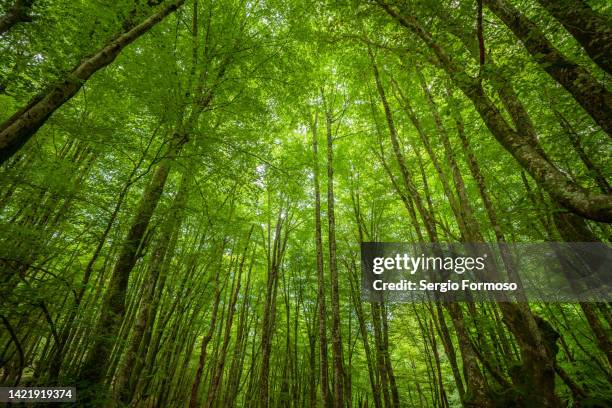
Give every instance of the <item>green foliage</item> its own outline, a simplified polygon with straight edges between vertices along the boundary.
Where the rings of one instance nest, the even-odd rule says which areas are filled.
[[[510,242],[541,242],[561,239],[553,218],[560,208],[491,133],[472,101],[455,86],[429,47],[396,22],[375,2],[191,0],[121,52],[117,59],[86,82],[77,95],[62,105],[11,160],[0,168],[0,314],[6,321],[0,333],[0,377],[3,384],[69,385],[76,380],[93,342],[102,335],[114,335],[114,348],[106,364],[106,384],[99,388],[99,401],[119,396],[114,387],[137,329],[139,311],[150,305],[133,371],[128,370],[129,397],[134,406],[184,406],[188,401],[200,359],[199,345],[211,325],[216,289],[221,289],[219,317],[215,321],[199,393],[202,404],[207,398],[226,332],[230,348],[221,367],[221,387],[212,406],[254,406],[259,394],[263,316],[277,222],[288,237],[274,305],[269,406],[307,406],[312,386],[316,399],[310,406],[320,406],[317,295],[326,297],[331,368],[331,297],[328,249],[326,109],[333,115],[332,127],[343,363],[354,407],[367,399],[370,407],[382,387],[371,305],[360,301],[359,281],[351,288],[352,275],[359,274],[359,241],[415,242],[427,223],[419,216],[415,225],[399,193],[409,196],[389,136],[388,118],[379,97],[372,67],[376,63],[405,160],[420,197],[434,219],[440,242],[464,241],[464,233],[451,201],[458,201],[450,156],[456,161],[477,228],[487,242],[497,241],[496,226]],[[555,167],[584,190],[601,193],[600,175],[609,182],[612,175],[610,138],[560,85],[548,76],[508,28],[485,7],[486,64],[482,68],[460,36],[474,40],[475,2],[399,1],[396,5],[421,21],[466,75],[477,77],[502,118],[515,127],[500,89],[509,84],[530,116],[539,146]],[[437,313],[434,304],[389,304],[383,317],[388,325],[388,353],[402,406],[469,406],[474,399],[462,358],[468,340],[478,352],[476,364],[498,406],[525,406],[530,388],[520,382],[523,359],[518,341],[494,304],[461,304],[468,339],[461,339],[447,310]],[[75,1],[35,0],[32,22],[18,24],[0,36],[0,120],[4,122],[37,95],[63,79],[75,64],[160,7],[155,1]],[[610,401],[611,366],[583,312],[576,304],[532,304],[530,309],[561,336],[555,361],[571,381],[556,376],[555,393],[566,406],[599,407]],[[165,161],[171,162],[170,174],[139,247],[125,295],[125,309],[116,333],[95,332],[119,253],[152,177]],[[534,0],[511,2],[538,25],[560,50],[610,88],[609,77],[585,54],[576,40]],[[318,136],[326,293],[317,293],[312,138]],[[458,133],[457,114],[460,118],[498,220],[495,226]],[[448,152],[416,73],[420,69],[449,138]],[[144,295],[158,246],[165,251],[151,297]],[[609,241],[609,224],[581,219],[597,240]],[[610,344],[609,306],[596,304],[596,315]],[[406,109],[408,100],[432,149],[430,154]],[[229,307],[243,255],[245,259],[236,307]],[[185,209],[177,210],[173,203],[186,179],[188,186]],[[188,141],[177,156],[169,155],[169,146],[185,132]],[[61,371],[52,374],[53,355],[62,341]],[[594,9],[608,18],[611,12],[606,2],[591,2]],[[158,245],[166,222],[172,223],[171,240]],[[560,118],[569,123],[579,143],[577,147]],[[368,351],[358,322],[364,317]],[[450,327],[448,339],[441,333],[441,323]],[[374,370],[375,385],[370,384],[369,370]],[[442,180],[451,185],[450,198]],[[233,325],[225,327],[233,310]]]

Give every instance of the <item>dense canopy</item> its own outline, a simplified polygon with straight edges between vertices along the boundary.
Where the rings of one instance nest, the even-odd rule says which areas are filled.
[[[375,0],[371,1],[251,0],[122,0],[114,1],[0,0],[0,386],[76,386],[78,406],[105,407],[606,407],[612,400],[612,312],[608,303],[368,302],[361,298],[360,242],[609,242],[612,230],[612,7],[607,0]]]

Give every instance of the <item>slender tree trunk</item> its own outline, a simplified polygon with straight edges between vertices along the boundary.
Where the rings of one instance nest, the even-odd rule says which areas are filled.
[[[327,336],[327,317],[325,293],[325,287],[326,289],[323,259],[323,249],[321,227],[321,201],[320,196],[318,152],[318,134],[317,130],[318,122],[318,113],[315,113],[315,117],[311,126],[312,130],[313,166],[314,191],[315,195],[315,235],[316,255],[317,277],[317,304],[319,343],[320,377],[321,399],[323,408],[330,406],[331,402],[331,396],[329,388],[328,367]]]
[[[266,295],[266,299],[264,307],[262,327],[262,340],[261,344],[262,354],[262,361],[259,391],[259,408],[266,408],[270,406],[269,389],[269,376],[272,341],[275,323],[276,303],[279,273],[288,237],[288,227],[284,227],[284,224],[287,220],[283,216],[282,208],[279,212],[276,224],[273,242],[268,241],[271,248],[272,254],[269,265]],[[284,233],[284,237],[282,236],[283,228],[285,229]]]
[[[376,350],[376,354],[377,370],[380,381],[379,383],[381,391],[379,391],[382,395],[385,408],[389,408],[392,407],[392,402],[389,391],[389,379],[385,357],[384,343],[382,338],[381,317],[381,307],[380,302],[371,302],[371,307],[372,325],[374,329],[374,335]]]
[[[327,159],[327,185],[328,227],[329,263],[331,282],[332,324],[333,384],[334,407],[344,407],[344,379],[343,356],[340,315],[340,305],[339,292],[338,271],[336,257],[336,241],[335,230],[334,187],[333,150],[333,120],[331,106],[326,106]]]
[[[253,248],[250,265],[248,270],[246,284],[241,307],[236,335],[232,360],[228,376],[229,383],[226,387],[226,397],[225,395],[226,406],[233,407],[238,391],[242,374],[242,370],[247,343],[245,339],[245,335],[248,329],[248,322],[246,314],[250,305],[249,296],[250,298],[251,276],[252,269],[255,262],[255,252],[256,248]]]
[[[240,293],[242,272],[244,267],[244,263],[248,252],[251,237],[254,226],[251,226],[246,241],[238,269],[236,280],[236,288],[231,294],[231,298],[228,307],[228,313],[223,341],[221,347],[217,361],[217,365],[215,369],[204,407],[207,408],[211,408],[213,404],[220,386],[220,381],[222,377],[229,345],[235,309],[238,298],[238,294]]]
[[[376,366],[373,358],[366,324],[365,315],[363,310],[362,303],[357,285],[356,268],[354,264],[352,270],[353,268],[352,278],[350,278],[352,299],[358,319],[360,334],[361,336],[367,363],[369,379],[375,408],[382,408],[382,403],[380,397],[380,389],[376,374]]]
[[[466,395],[470,396],[470,403],[483,407],[490,407],[494,405],[484,378],[479,368],[476,355],[472,349],[460,306],[454,302],[450,302],[445,305],[452,319],[459,342],[467,386]],[[411,194],[422,219],[431,242],[438,242],[438,237],[432,218],[425,208],[401,152],[392,113],[385,96],[385,93],[380,80],[377,68],[371,55],[375,78],[379,95],[385,111],[389,132],[398,163],[407,189]]]
[[[589,172],[592,175],[601,191],[608,194],[612,192],[612,188],[606,179],[605,175],[599,167],[595,165],[580,143],[580,137],[565,117],[560,112],[553,108],[555,115],[564,131],[568,137],[574,149]]]
[[[219,309],[219,305],[221,300],[222,289],[220,284],[219,271],[212,271],[217,274],[215,278],[215,296],[209,329],[203,337],[200,346],[200,354],[196,374],[191,388],[189,404],[189,408],[194,408],[198,406],[199,390],[204,370],[207,360],[207,347],[213,336],[217,325],[217,317]],[[219,256],[222,257],[225,246],[225,240],[222,246],[222,250]],[[223,262],[221,258],[220,263]]]
[[[401,407],[399,394],[395,376],[390,356],[389,347],[389,338],[388,315],[384,300],[381,304],[382,335],[384,355],[387,376],[389,380],[389,384],[392,398],[393,407],[397,408]]]

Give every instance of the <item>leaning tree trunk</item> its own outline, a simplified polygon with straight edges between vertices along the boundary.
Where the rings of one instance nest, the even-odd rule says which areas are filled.
[[[115,265],[102,306],[101,313],[97,326],[94,332],[95,339],[88,356],[80,372],[80,380],[94,385],[104,383],[107,365],[112,351],[116,336],[119,331],[125,312],[125,299],[130,274],[138,258],[142,243],[154,211],[162,195],[171,167],[171,158],[165,158],[154,173],[151,181],[143,193],[138,209],[134,217],[128,233],[121,246],[119,257]],[[174,156],[179,153],[185,141],[184,139],[174,143],[170,156]],[[91,392],[90,397],[95,396]]]
[[[32,7],[34,0],[15,0],[13,5],[4,15],[0,16],[0,34],[3,34],[9,30],[15,25],[21,22],[29,22],[33,20],[29,13]]]
[[[187,194],[188,184],[188,178],[183,174],[181,185],[168,214],[157,242],[152,252],[150,264],[143,283],[142,294],[140,300],[141,305],[138,311],[133,332],[122,363],[116,377],[114,386],[117,399],[125,404],[129,403],[134,390],[134,385],[131,380],[133,370],[136,365],[136,360],[142,340],[148,327],[154,324],[149,319],[154,301],[155,289],[167,255],[168,244],[174,231],[180,228],[182,214]],[[157,296],[161,296],[161,292],[157,292]]]
[[[585,69],[572,61],[563,54],[549,42],[542,31],[529,19],[505,0],[484,0],[484,2],[491,11],[500,18],[524,45],[540,66],[556,81],[564,87],[607,134],[612,136],[612,94]],[[568,10],[572,8],[565,1],[562,7]],[[573,25],[579,22],[572,21]]]
[[[562,24],[566,29],[582,46],[591,59],[603,70],[612,76],[612,25],[601,15],[593,11],[587,2],[583,0],[567,0],[563,1],[555,0],[538,0],[540,4]]]
[[[449,302],[445,305],[449,313],[456,331],[462,359],[467,389],[465,395],[469,395],[470,403],[482,407],[493,407],[494,403],[484,377],[478,365],[477,357],[469,341],[469,335],[461,308],[457,302]],[[378,92],[385,112],[389,132],[393,147],[407,191],[411,193],[412,198],[420,214],[431,242],[439,242],[433,218],[427,211],[417,190],[412,177],[400,148],[394,119],[384,91],[374,59],[370,53]]]
[[[174,0],[140,24],[123,33],[92,55],[86,58],[75,66],[73,70],[65,75],[60,81],[43,93],[35,97],[24,107],[3,123],[0,127],[0,165],[11,157],[27,142],[55,111],[74,96],[91,76],[99,70],[113,62],[122,50],[183,4],[185,0]]]

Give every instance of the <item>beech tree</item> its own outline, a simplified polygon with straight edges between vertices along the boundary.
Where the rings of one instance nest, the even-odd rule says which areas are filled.
[[[0,360],[0,383],[4,386],[76,386],[78,406],[103,407],[508,407],[607,406],[612,398],[611,310],[607,302],[542,303],[522,298],[512,302],[457,302],[438,295],[419,303],[403,303],[392,297],[368,298],[363,290],[360,244],[371,242],[483,245],[500,254],[499,262],[487,262],[487,273],[520,283],[521,260],[507,246],[516,243],[578,242],[609,246],[612,217],[610,11],[605,1],[488,0],[465,2],[410,0],[347,2],[296,0],[184,0],[108,2],[14,1],[0,2]],[[602,258],[552,251],[547,261],[579,289],[571,277],[596,271]]]

